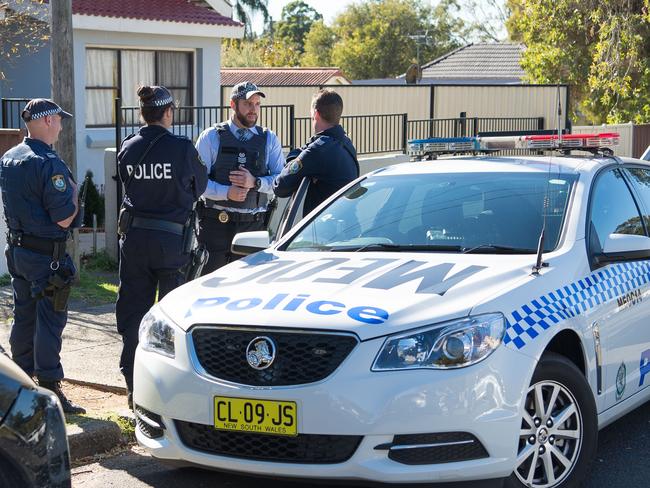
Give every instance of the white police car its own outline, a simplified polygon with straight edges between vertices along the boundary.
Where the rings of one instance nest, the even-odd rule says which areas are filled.
[[[269,249],[249,255],[169,294],[143,319],[136,359],[134,399],[138,424],[137,440],[157,458],[258,475],[399,483],[455,483],[471,486],[546,487],[575,486],[584,476],[595,453],[598,430],[650,398],[650,298],[650,163],[598,154],[582,156],[465,157],[397,165],[358,179],[311,213]],[[588,146],[592,150],[615,139],[615,135],[564,137],[560,148]],[[555,145],[558,138],[521,138],[509,147]],[[241,251],[255,249],[259,235],[239,235],[232,247]]]

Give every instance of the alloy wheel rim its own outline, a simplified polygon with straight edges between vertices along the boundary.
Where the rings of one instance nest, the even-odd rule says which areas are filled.
[[[559,485],[569,476],[576,464],[581,448],[583,433],[583,424],[579,405],[570,391],[560,383],[544,380],[532,385],[527,392],[520,432],[515,473],[520,482],[525,486],[537,488],[549,488]]]

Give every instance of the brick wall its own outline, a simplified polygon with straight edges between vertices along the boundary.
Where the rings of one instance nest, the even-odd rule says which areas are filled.
[[[6,151],[20,142],[24,136],[24,133],[22,129],[0,129],[0,156],[6,152]]]

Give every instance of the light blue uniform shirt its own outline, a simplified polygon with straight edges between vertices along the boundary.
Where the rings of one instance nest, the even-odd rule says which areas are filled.
[[[267,193],[269,197],[273,195],[273,181],[281,172],[284,167],[285,161],[281,144],[276,134],[268,130],[266,145],[266,155],[265,164],[270,174],[266,176],[260,177],[261,181],[260,192]],[[219,152],[220,140],[217,130],[212,127],[203,131],[199,136],[196,143],[196,148],[202,160],[206,163],[208,174],[209,174]],[[227,192],[231,185],[223,185],[209,179],[206,191],[202,194],[205,199],[218,200],[224,204],[227,200]],[[254,209],[231,208],[220,204],[214,207],[234,212],[242,212],[255,213],[266,210],[265,206]],[[238,128],[231,119],[226,122],[231,132],[238,138],[237,132]],[[258,134],[258,130],[254,127],[247,129],[254,134]]]

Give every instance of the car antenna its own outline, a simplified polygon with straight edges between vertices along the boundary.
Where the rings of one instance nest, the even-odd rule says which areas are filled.
[[[546,192],[543,200],[542,209],[543,223],[538,242],[537,251],[536,262],[532,269],[532,275],[537,276],[539,275],[541,269],[548,266],[548,263],[543,262],[543,251],[544,247],[547,209],[550,204],[550,183],[552,163],[553,152],[550,153],[548,167],[548,174]],[[557,88],[557,124],[558,142],[557,146],[561,148],[562,136],[562,131],[560,123],[562,113],[560,85],[558,81]]]

